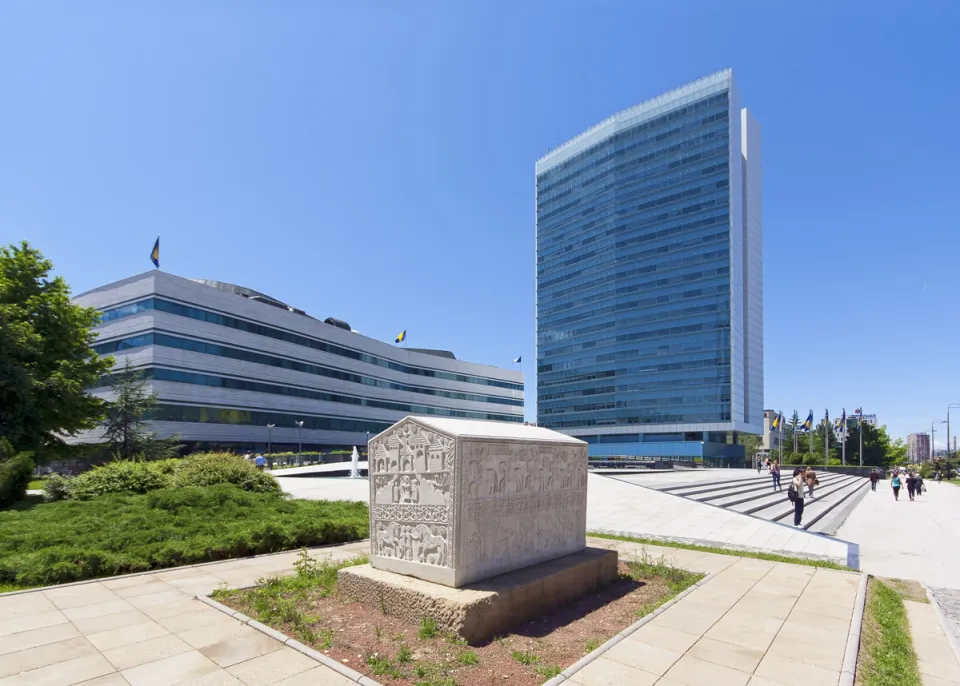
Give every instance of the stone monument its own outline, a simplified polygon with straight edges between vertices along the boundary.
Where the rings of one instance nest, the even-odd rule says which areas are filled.
[[[443,626],[472,640],[526,617],[542,608],[576,597],[617,576],[616,552],[586,549],[587,443],[547,429],[519,424],[433,417],[407,417],[368,442],[370,498],[370,567],[353,567],[340,571],[342,589],[362,600],[376,594],[381,608],[388,597],[399,614],[434,610]],[[468,586],[482,596],[439,591],[423,581],[454,588]],[[477,584],[496,576],[497,583]],[[543,583],[546,576],[558,583]]]

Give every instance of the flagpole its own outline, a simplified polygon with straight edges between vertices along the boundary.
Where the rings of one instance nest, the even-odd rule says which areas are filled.
[[[812,428],[812,408],[810,411],[811,420],[810,422],[811,426],[808,428],[809,436],[809,444],[810,448],[809,451],[812,455],[814,451],[814,431]]]
[[[825,438],[825,465],[829,465],[829,411],[825,410],[824,430]]]
[[[842,439],[842,465],[845,466],[846,464],[845,454],[846,444],[847,426],[846,428],[845,410],[844,413],[844,418],[843,422],[844,426],[843,425],[841,429]]]

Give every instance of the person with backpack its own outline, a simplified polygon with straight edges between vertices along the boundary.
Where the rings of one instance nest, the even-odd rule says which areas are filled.
[[[901,480],[900,475],[898,471],[894,471],[891,480],[891,484],[895,499],[897,502],[899,499],[899,493],[901,486]]]
[[[774,460],[770,468],[770,473],[772,478],[772,482],[774,491],[782,491],[782,487],[780,483],[781,474],[780,467],[778,460]]]
[[[870,471],[869,477],[871,484],[871,490],[875,492],[877,484],[879,480],[879,471],[875,468]]]
[[[919,497],[925,488],[923,478],[919,472],[915,475],[916,481],[915,495]]]
[[[799,527],[802,521],[802,517],[804,508],[804,469],[797,467],[794,471],[792,481],[788,488],[788,499],[794,504],[794,526]]]

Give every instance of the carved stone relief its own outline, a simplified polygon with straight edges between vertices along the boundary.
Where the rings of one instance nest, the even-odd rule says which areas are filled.
[[[552,432],[545,441],[542,428],[529,432],[538,439],[488,439],[448,436],[408,417],[370,441],[371,551],[373,565],[449,585],[458,586],[581,550],[585,545],[587,456],[586,444]]]

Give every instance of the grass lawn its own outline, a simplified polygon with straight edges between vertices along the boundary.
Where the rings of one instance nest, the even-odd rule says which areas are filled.
[[[857,686],[921,686],[922,682],[918,669],[916,655],[913,649],[906,610],[901,596],[894,588],[879,580],[871,577],[868,586],[859,653],[856,680]]]
[[[144,495],[108,495],[85,501],[64,501],[46,504],[23,503],[0,513],[0,591],[68,582],[366,538],[368,527],[368,510],[364,503],[290,500],[274,493],[251,493],[230,485],[157,490]]]
[[[29,482],[27,486],[27,490],[42,490],[44,487],[45,479],[41,478],[42,479],[36,479]]]
[[[587,536],[606,539],[624,541],[669,548],[673,548],[763,560],[846,571],[859,571],[834,562],[786,556],[770,553],[743,551],[739,550],[675,542],[591,532],[587,531]]]

